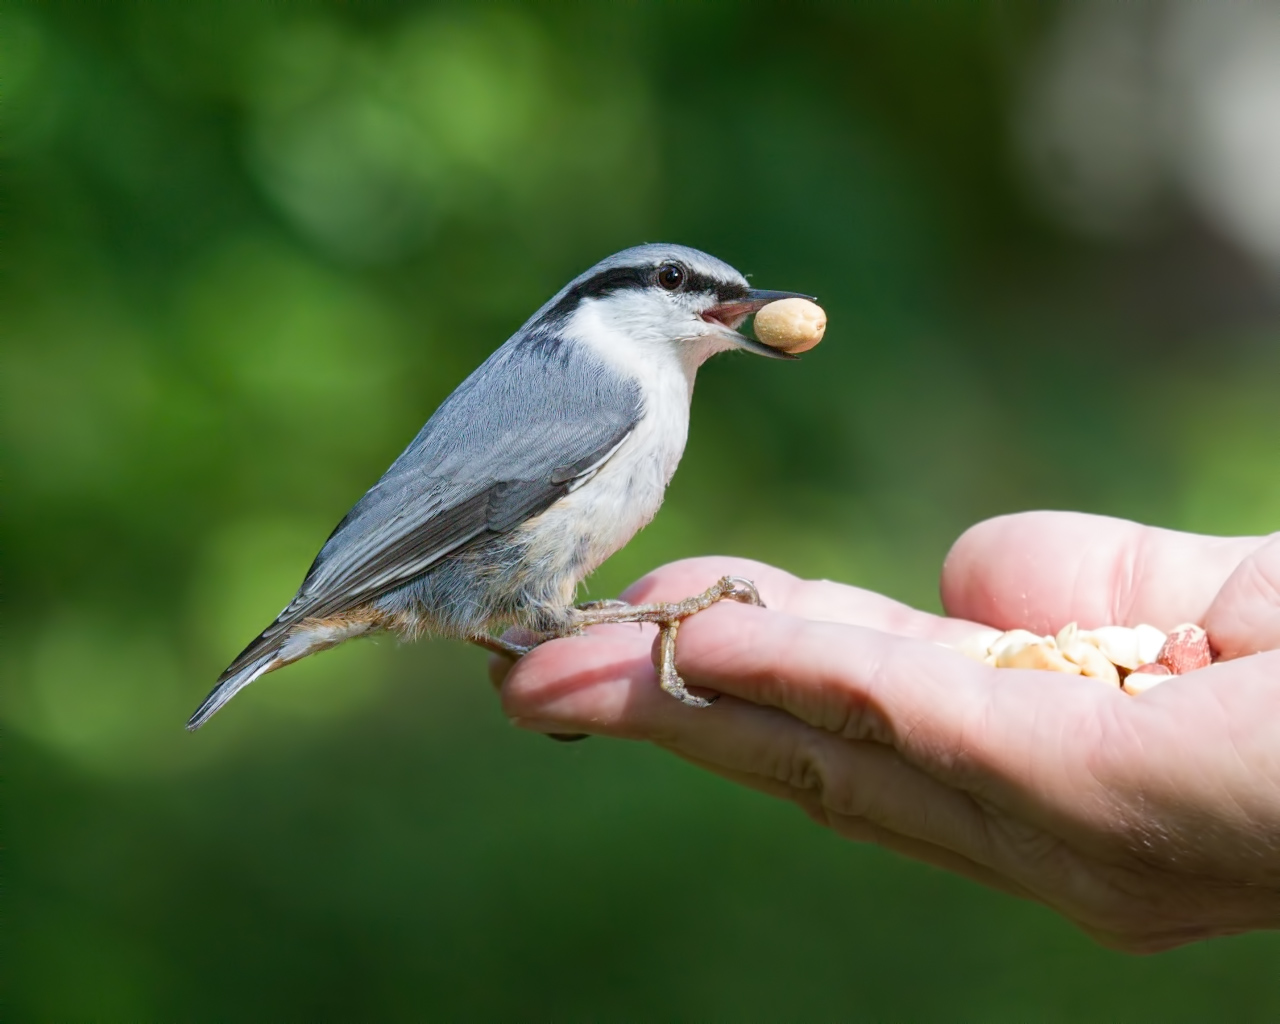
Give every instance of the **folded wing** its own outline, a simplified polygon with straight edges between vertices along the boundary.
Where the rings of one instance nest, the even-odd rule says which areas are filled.
[[[291,626],[307,618],[331,615],[369,602],[425,572],[445,556],[512,529],[541,512],[571,489],[574,481],[614,451],[643,414],[638,384],[617,375],[580,346],[549,336],[521,335],[499,349],[446,400],[383,477],[360,499],[327,540],[297,594],[281,614],[227,669],[222,678],[231,677],[281,642]]]

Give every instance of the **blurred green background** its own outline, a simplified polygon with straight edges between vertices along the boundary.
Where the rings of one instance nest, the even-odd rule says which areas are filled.
[[[149,3],[5,6],[4,521],[8,1012],[13,1020],[532,1018],[1126,1020],[1277,1019],[1280,936],[1260,933],[1139,960],[1099,949],[1049,912],[819,831],[799,813],[642,747],[599,740],[566,748],[509,728],[485,681],[482,653],[455,643],[353,644],[269,677],[193,737],[181,725],[227,662],[285,603],[329,530],[459,381],[567,279],[610,252],[649,239],[709,249],[768,286],[818,293],[831,316],[826,343],[794,366],[723,356],[701,371],[688,451],[659,518],[591,581],[606,596],[660,562],[706,552],[751,556],[937,609],[936,572],[952,539],[980,517],[1031,507],[1076,508],[1209,533],[1267,532],[1280,526],[1280,174],[1249,128],[1275,121],[1276,7],[1253,5],[1208,27],[1183,5],[510,5]]]

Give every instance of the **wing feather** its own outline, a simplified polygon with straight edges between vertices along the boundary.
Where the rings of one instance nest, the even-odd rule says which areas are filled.
[[[616,374],[579,344],[545,336],[518,334],[476,371],[445,401],[382,478],[360,499],[327,540],[297,594],[273,624],[230,665],[224,679],[252,661],[302,619],[332,615],[372,600],[429,570],[441,558],[478,541],[510,531],[570,491],[578,478],[595,472],[632,430],[644,411],[638,384]]]

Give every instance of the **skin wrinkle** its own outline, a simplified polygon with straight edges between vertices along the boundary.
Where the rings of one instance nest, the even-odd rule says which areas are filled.
[[[1163,872],[1176,872],[1177,877],[1217,884],[1217,879],[1180,856],[1181,851],[1195,846],[1188,836],[1203,837],[1214,830],[1210,821],[1189,821],[1173,828],[1157,825],[1160,816],[1168,819],[1168,811],[1160,812],[1160,808],[1181,806],[1188,801],[1174,796],[1156,798],[1151,795],[1145,777],[1140,777],[1134,785],[1119,791],[1109,779],[1127,777],[1126,762],[1135,760],[1144,764],[1152,760],[1145,748],[1142,731],[1131,727],[1132,716],[1141,709],[1127,709],[1131,714],[1114,717],[1117,728],[1105,735],[1116,736],[1119,731],[1128,736],[1128,742],[1111,740],[1098,746],[1086,767],[1104,792],[1115,796],[1113,815],[1104,821],[1114,830],[1118,825],[1127,842],[1122,839],[1118,857],[1103,847],[1092,854],[1119,868],[1125,867],[1128,858]],[[1240,811],[1240,818],[1249,821],[1248,812],[1228,790],[1220,794],[1221,799],[1231,801]],[[1161,841],[1153,843],[1152,836]]]
[[[1133,727],[1133,716],[1119,714],[1120,709],[1110,704],[1106,708],[1109,724],[1100,727],[1100,734],[1107,739],[1092,747],[1085,758],[1084,767],[1096,785],[1105,813],[1100,816],[1104,821],[1122,819],[1126,816],[1126,804],[1115,790],[1112,780],[1114,773],[1110,768],[1117,751],[1124,759],[1134,759],[1142,763],[1148,763],[1141,733]],[[1145,785],[1141,783],[1134,797],[1141,808],[1136,821],[1129,823],[1137,843],[1149,850],[1153,845],[1149,837],[1150,825],[1145,812],[1147,797]],[[1132,850],[1137,854],[1141,857],[1141,850]]]
[[[989,868],[947,848],[926,841],[909,839],[897,833],[861,819],[843,816],[825,809],[822,819],[814,817],[843,837],[859,843],[876,843],[897,853],[942,869],[952,871],[980,884],[986,885],[1020,899],[1040,902],[1035,896],[1009,879],[999,875]]]
[[[881,687],[885,674],[885,665],[882,659],[877,658],[872,661],[866,674],[866,696],[859,700],[847,690],[843,692],[839,706],[844,712],[842,718],[835,721],[833,731],[847,740],[861,740],[878,743],[900,749],[894,741],[895,730],[892,722],[876,700],[875,695]],[[906,739],[910,740],[911,731],[908,731]]]
[[[806,752],[803,748],[804,734],[783,724],[771,741],[764,744],[763,768],[752,773],[794,790],[812,790],[813,786],[803,785],[809,778],[809,768],[805,766]],[[687,742],[677,742],[676,747],[683,755],[687,750]],[[755,758],[749,758],[749,763],[755,763]],[[730,700],[734,698],[721,698]]]
[[[803,734],[801,741],[795,745],[787,779],[782,780],[794,788],[814,793],[822,807],[830,807],[829,799],[827,773],[829,769],[817,748],[817,733]]]
[[[1222,693],[1211,690],[1209,695],[1212,699],[1220,718],[1220,731],[1224,732],[1228,744],[1242,775],[1250,774],[1249,768],[1239,749],[1239,745],[1231,729],[1231,717],[1222,700]],[[1254,822],[1249,809],[1238,799],[1229,787],[1222,797],[1232,803],[1239,817],[1246,822]]]
[[[1189,915],[1185,912],[1174,914],[1165,900],[1154,903],[1160,921],[1158,925],[1152,915],[1152,891],[1168,892],[1167,882],[1153,885],[1147,867],[1140,874],[1127,866],[1108,867],[1103,874],[1087,867],[1069,845],[1060,843],[1041,864],[1052,864],[1058,872],[1057,878],[1045,880],[1052,896],[1041,896],[1042,901],[1054,906],[1075,920],[1090,934],[1110,936],[1116,947],[1138,952],[1148,948],[1165,948],[1165,935],[1181,933],[1186,926],[1180,923]],[[1200,911],[1206,903],[1212,909],[1221,892],[1214,892],[1209,900],[1198,899],[1193,906]],[[1186,879],[1159,869],[1175,885],[1187,889]],[[1128,900],[1149,908],[1137,919]],[[1177,921],[1177,925],[1165,924],[1168,920]]]
[[[1266,856],[1280,843],[1280,835],[1269,837],[1265,835],[1262,820],[1245,805],[1229,790],[1225,796],[1231,800],[1242,819],[1249,824],[1251,833],[1259,840],[1257,848],[1248,852],[1256,853],[1259,864],[1265,867]],[[1241,776],[1246,777],[1252,773],[1247,759],[1241,751],[1238,737],[1232,729],[1233,720],[1230,711],[1223,702],[1223,694],[1215,690],[1210,694],[1220,715],[1226,736]],[[1259,881],[1262,885],[1275,884],[1280,891],[1280,870],[1276,870],[1276,879],[1268,879],[1265,874]]]
[[[956,745],[949,755],[942,758],[939,765],[943,780],[958,786],[961,790],[975,796],[985,796],[981,782],[989,775],[989,768],[978,753],[988,749],[987,736],[990,730],[990,722],[995,711],[997,693],[994,689],[986,689],[982,700],[972,706],[956,732]]]
[[[835,645],[825,641],[827,632],[839,626],[789,618],[784,627],[791,634],[786,642],[762,646],[763,636],[754,630],[747,631],[747,643],[751,649],[750,659],[765,666],[765,671],[754,677],[768,685],[753,684],[752,700],[785,710],[811,725],[829,732],[853,738],[868,738],[867,719],[858,715],[858,704],[849,700],[847,689],[841,680],[845,670],[844,665],[832,666],[823,662],[817,669],[817,681],[812,703],[798,703],[784,676],[786,666],[779,664],[779,658],[786,657],[789,649],[808,646],[817,640],[825,653]]]
[[[1087,930],[1091,930],[1079,911],[1100,904],[1106,907],[1106,900],[1097,900],[1097,893],[1105,891],[1105,885],[1086,868],[1075,850],[1058,838],[1023,824],[1005,814],[993,805],[975,798],[975,803],[986,810],[982,817],[992,855],[992,864],[999,864],[1003,872],[1026,887],[1036,900],[1065,914]],[[1052,872],[1050,877],[1044,878],[1046,870]]]
[[[1084,574],[1090,559],[1077,559],[1073,561],[1074,567],[1074,573],[1070,590],[1072,597],[1070,607],[1080,607],[1081,578]],[[1046,627],[1052,631],[1055,627],[1056,623],[1045,623]]]
[[[1158,809],[1171,802],[1175,805],[1183,801],[1162,799],[1153,791],[1150,776],[1142,776],[1124,790],[1118,790],[1113,783],[1107,785],[1107,791],[1116,794],[1115,820],[1123,827],[1122,853],[1141,863],[1162,871],[1168,871],[1176,867],[1179,874],[1190,876],[1195,872],[1178,855],[1187,844],[1181,837],[1184,830],[1174,825],[1157,824]],[[1140,730],[1132,729],[1129,736],[1136,750],[1122,750],[1119,756],[1145,763],[1152,761]],[[1110,773],[1118,779],[1130,774],[1122,763]],[[1163,841],[1158,844],[1152,841],[1152,835]],[[1156,709],[1139,709],[1153,713]]]
[[[925,840],[912,839],[862,818],[843,814],[814,799],[811,793],[794,789],[770,779],[759,779],[745,773],[737,773],[684,754],[678,754],[689,762],[778,798],[793,801],[814,822],[853,842],[877,844],[903,856],[949,871],[1021,899],[1035,899],[1032,895],[1006,878],[950,849]]]
[[[1111,589],[1112,599],[1110,622],[1117,624],[1137,625],[1134,620],[1136,599],[1138,591],[1137,580],[1146,578],[1145,566],[1147,553],[1153,534],[1142,534],[1137,544],[1130,548],[1124,557],[1119,560],[1116,565],[1118,577]]]
[[[976,800],[977,805],[984,809],[983,819],[989,844],[993,850],[998,851],[1005,870],[1017,877],[1021,875],[1038,881],[1028,886],[1047,901],[1050,893],[1056,893],[1062,886],[1048,883],[1047,892],[1039,892],[1047,884],[1039,880],[1049,868],[1057,879],[1076,879],[1081,875],[1077,854],[1060,839],[1012,817],[989,801]]]
[[[882,801],[878,803],[865,784],[861,785],[847,772],[834,768],[825,748],[830,744],[837,758],[840,754],[839,745],[848,742],[832,737],[815,747],[815,756],[818,760],[820,777],[823,786],[821,796],[824,806],[842,816],[871,820],[880,825],[889,825]],[[880,747],[862,752],[873,759],[885,752]]]
[[[1154,907],[1161,923],[1203,919],[1206,911],[1214,911],[1224,923],[1239,917],[1241,908],[1249,909],[1257,904],[1259,919],[1265,921],[1266,906],[1258,900],[1260,896],[1270,900],[1278,894],[1274,891],[1246,883],[1198,877],[1160,865],[1144,865],[1139,869],[1124,864],[1112,868],[1103,881],[1113,891],[1104,901],[1104,907],[1125,906],[1135,903],[1148,907],[1143,925],[1149,928],[1157,924],[1152,916]],[[1123,912],[1111,914],[1117,924],[1127,923],[1132,915]],[[1153,890],[1164,895],[1153,904],[1151,897]],[[1120,894],[1125,899],[1117,901],[1113,894]]]
[[[884,792],[880,789],[872,791],[860,785],[846,772],[833,769],[831,755],[840,756],[839,744],[850,742],[814,731],[812,743],[800,745],[800,769],[791,769],[789,786],[814,795],[829,823],[831,816],[865,822],[911,840],[931,844],[940,835],[951,840],[947,849],[974,848],[975,821],[981,834],[983,816],[964,794],[952,791],[946,795],[959,801],[946,805],[960,813],[937,817],[937,803],[925,802],[915,808],[917,814],[923,809],[924,816],[917,824],[894,818],[884,802]],[[883,759],[912,773],[919,770],[894,759],[899,756],[877,744],[867,744],[872,748],[863,752],[867,756]],[[893,792],[912,783],[904,779],[888,788]]]
[[[829,733],[842,734],[850,725],[853,704],[847,700],[847,692],[841,681],[843,666],[832,666],[827,663],[827,653],[833,645],[822,644],[823,658],[817,669],[817,683],[813,697],[813,707],[797,702],[792,688],[787,685],[784,674],[785,666],[778,663],[790,647],[803,648],[816,641],[820,642],[834,628],[827,624],[811,623],[801,619],[790,619],[785,627],[791,634],[789,643],[769,645],[770,656],[767,661],[772,689],[779,706],[812,725]]]

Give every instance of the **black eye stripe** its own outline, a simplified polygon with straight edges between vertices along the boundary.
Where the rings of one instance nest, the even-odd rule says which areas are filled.
[[[703,275],[692,275],[686,286],[689,291],[705,291],[715,293],[719,302],[731,301],[745,298],[749,290],[748,285],[731,282],[727,282]]]
[[[584,298],[599,298],[621,290],[646,288],[655,286],[658,268],[673,261],[668,260],[663,263],[647,266],[614,267],[602,271],[570,288],[543,316],[543,322],[562,320],[570,315]],[[685,266],[684,292],[710,292],[716,294],[718,302],[733,301],[747,297],[747,285],[725,281]]]

